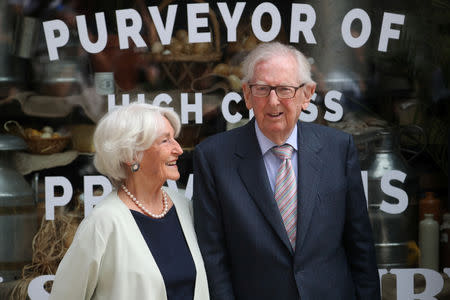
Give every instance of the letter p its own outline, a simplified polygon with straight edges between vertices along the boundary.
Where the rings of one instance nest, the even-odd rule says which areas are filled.
[[[67,178],[63,177],[53,176],[45,177],[45,200],[46,220],[54,220],[54,206],[63,206],[69,203],[73,194],[73,189],[71,184]],[[64,192],[63,192],[62,196],[56,196],[54,192],[54,186],[61,186]]]
[[[57,49],[62,46],[66,45],[69,40],[69,30],[67,26],[63,21],[59,20],[54,20],[50,21],[43,22],[44,33],[46,41],[50,61],[57,60],[59,59],[58,51]],[[56,36],[56,31],[59,31],[59,36]]]

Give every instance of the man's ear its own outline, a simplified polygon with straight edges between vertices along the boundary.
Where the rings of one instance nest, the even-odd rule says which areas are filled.
[[[303,87],[304,93],[304,100],[302,104],[302,110],[306,110],[309,104],[314,93],[316,88],[316,84],[315,82],[311,82],[311,83],[306,84],[304,88]]]
[[[247,83],[243,83],[242,85],[244,100],[245,98],[245,103],[248,110],[252,109],[253,107],[253,105],[251,101],[251,93],[250,88]]]

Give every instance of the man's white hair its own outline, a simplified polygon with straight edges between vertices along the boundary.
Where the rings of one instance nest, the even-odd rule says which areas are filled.
[[[270,43],[263,43],[259,45],[248,54],[244,60],[242,66],[242,72],[244,76],[242,80],[243,83],[247,83],[253,78],[255,66],[261,61],[265,61],[275,56],[290,56],[294,58],[297,62],[298,72],[298,79],[304,82],[314,82],[311,78],[311,67],[309,62],[305,56],[298,50],[292,46],[282,44],[278,42],[272,42]]]

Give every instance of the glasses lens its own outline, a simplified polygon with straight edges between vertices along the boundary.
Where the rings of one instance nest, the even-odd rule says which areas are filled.
[[[269,86],[261,85],[253,85],[251,88],[252,94],[255,96],[259,97],[263,97],[267,96],[270,92],[271,88]]]
[[[292,98],[295,94],[295,88],[291,87],[283,86],[279,86],[277,87],[276,88],[276,94],[281,98]]]

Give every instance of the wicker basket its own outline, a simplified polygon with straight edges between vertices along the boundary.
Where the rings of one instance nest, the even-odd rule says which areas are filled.
[[[173,53],[165,55],[161,53],[152,53],[148,56],[148,60],[153,63],[159,63],[162,69],[164,76],[169,80],[177,87],[181,89],[191,89],[191,84],[193,80],[206,74],[211,72],[214,66],[222,57],[222,53],[220,47],[220,29],[216,14],[210,8],[209,13],[209,19],[212,25],[212,29],[213,41],[211,45],[211,50],[205,53],[197,54],[193,53],[189,54],[185,53]],[[163,11],[173,0],[164,0],[159,6],[159,10]],[[195,2],[204,2],[200,0],[195,0]]]
[[[30,129],[24,130],[22,126],[18,122],[13,120],[8,120],[10,121],[5,122],[3,128],[8,132],[12,134],[20,137],[24,139],[28,147],[28,151],[34,154],[52,154],[57,153],[63,151],[68,144],[71,140],[71,135],[61,136],[56,136],[47,138],[43,138],[39,136],[30,136],[25,132]]]
[[[63,151],[70,141],[72,137],[68,136],[62,137],[43,138],[39,137],[30,137],[25,139],[26,143],[27,143],[29,152],[36,154],[52,154],[57,153]]]

